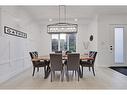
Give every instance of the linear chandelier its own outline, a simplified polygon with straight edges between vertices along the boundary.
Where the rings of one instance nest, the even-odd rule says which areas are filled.
[[[64,12],[65,18],[64,16],[65,21],[63,22],[60,21],[60,5],[59,7],[59,22],[57,23],[47,25],[47,32],[52,34],[55,33],[77,33],[78,29],[78,25],[77,24],[67,23],[66,20],[66,8],[64,5]]]

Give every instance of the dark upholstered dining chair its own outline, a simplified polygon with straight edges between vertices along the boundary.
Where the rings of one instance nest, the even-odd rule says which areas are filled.
[[[93,57],[95,51],[89,51],[89,55],[88,53],[89,57]],[[89,66],[89,71],[91,71],[91,68]],[[90,62],[90,60],[87,60],[87,62]]]
[[[66,51],[65,54],[67,55],[69,53],[73,53],[70,51]]]
[[[49,66],[49,62],[45,61],[32,61],[33,65],[33,72],[32,76],[34,76],[35,70],[37,67],[37,72],[38,72],[40,67],[44,67],[44,73],[46,76],[46,65],[48,67]],[[34,51],[36,52],[29,52],[31,59],[39,57],[38,56],[38,52]]]
[[[55,53],[62,53],[62,51],[55,51]]]
[[[82,68],[82,77],[83,75],[83,67],[89,67],[89,72],[90,70],[90,66],[92,68],[93,74],[95,77],[94,65],[97,53],[98,52],[92,51],[90,51],[89,57],[95,58],[92,60],[93,59],[85,61],[81,60],[80,59],[80,64]]]
[[[67,65],[66,63],[67,69],[67,73],[66,71],[67,75],[66,73],[67,77],[67,78],[69,82],[69,71],[73,71],[74,72],[75,70],[75,74],[77,71],[78,77],[78,82],[79,80],[79,73],[80,59],[80,54],[78,53],[68,53],[67,56]]]
[[[54,54],[50,54],[50,58],[51,70],[51,83],[52,81],[52,74],[55,74],[55,71],[61,71],[61,81],[63,81],[64,74],[63,69],[62,57],[62,53],[58,53]]]
[[[70,51],[66,51],[65,54],[66,55],[69,53],[73,53]],[[66,65],[67,64],[67,60],[64,60],[64,64]]]

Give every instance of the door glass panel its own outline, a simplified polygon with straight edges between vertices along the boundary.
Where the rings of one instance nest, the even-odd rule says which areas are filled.
[[[124,28],[115,28],[114,32],[115,30],[115,63],[123,63],[123,32]]]

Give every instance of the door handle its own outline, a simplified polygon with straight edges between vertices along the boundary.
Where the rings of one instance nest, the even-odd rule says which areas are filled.
[[[113,48],[114,47],[110,46],[110,50],[113,50]]]
[[[113,53],[113,46],[111,44],[110,49],[110,53]]]

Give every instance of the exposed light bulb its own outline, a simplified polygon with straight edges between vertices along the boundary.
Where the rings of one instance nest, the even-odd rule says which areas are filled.
[[[78,19],[74,19],[74,21],[78,21]]]
[[[52,19],[49,19],[49,21],[52,21]]]

